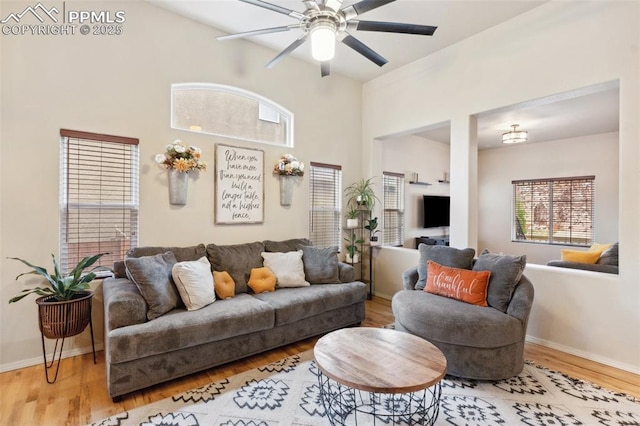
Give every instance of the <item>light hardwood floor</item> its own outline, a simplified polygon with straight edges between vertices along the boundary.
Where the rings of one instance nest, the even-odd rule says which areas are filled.
[[[115,404],[107,394],[103,352],[98,352],[98,365],[93,365],[91,353],[63,360],[57,382],[51,385],[46,383],[41,365],[0,374],[0,425],[82,425],[168,397],[179,392],[185,391],[283,358],[313,348],[317,338],[312,338],[303,341],[218,367],[125,396],[122,401]],[[544,366],[599,385],[640,398],[640,376],[537,345],[527,344],[525,358]],[[393,322],[389,301],[375,297],[366,306],[367,317],[362,326],[378,327]]]

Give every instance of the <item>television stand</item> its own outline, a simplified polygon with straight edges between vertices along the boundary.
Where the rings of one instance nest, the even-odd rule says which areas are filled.
[[[414,238],[416,243],[416,248],[418,248],[419,244],[422,243],[429,245],[440,245],[449,246],[449,235],[442,235],[440,236],[423,236]]]

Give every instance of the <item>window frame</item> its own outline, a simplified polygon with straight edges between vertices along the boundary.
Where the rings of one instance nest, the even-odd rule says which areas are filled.
[[[556,245],[582,247],[588,247],[594,242],[595,214],[595,175],[583,176],[518,180],[512,180],[512,201],[511,205],[512,211],[511,242],[551,245]],[[585,184],[590,186],[587,190],[587,197],[581,200],[571,198],[568,202],[570,211],[574,213],[574,204],[585,203],[590,203],[587,214],[591,220],[585,225],[580,223],[580,218],[570,217],[568,228],[555,230],[556,224],[555,216],[560,210],[555,208],[559,201],[554,196],[554,188],[559,185],[565,185],[570,183],[572,191],[573,184]],[[523,200],[518,198],[518,187],[528,186],[538,186],[540,191],[546,192],[547,196],[539,199],[535,206],[532,191],[531,200],[526,200],[527,206],[522,207]],[[543,241],[539,235],[533,240],[527,238],[532,236],[533,230],[529,231],[527,227],[531,226],[536,222],[546,222],[547,239]],[[519,217],[523,215],[528,215],[524,228]],[[549,206],[542,212],[536,214],[537,207],[544,207]],[[573,230],[578,225],[589,230],[585,231]],[[556,232],[569,233],[565,236],[556,236]],[[546,220],[536,219],[537,215],[546,216]],[[585,242],[576,242],[581,239]]]
[[[309,173],[309,237],[314,246],[322,248],[337,246],[339,252],[341,251],[342,215],[342,166],[330,164],[314,162],[310,162]],[[317,194],[320,196],[326,196],[326,201],[332,202],[332,206],[328,207],[315,206],[316,195],[317,191],[314,187],[317,187],[315,180],[325,174],[327,178],[331,177],[333,181],[331,195],[328,190],[326,194]],[[333,224],[328,220],[321,220],[315,213],[325,213],[328,212],[333,212]],[[318,227],[325,226],[328,230],[329,235],[325,232],[321,233],[320,229],[314,230],[317,224]],[[315,237],[316,232],[322,235],[322,239]],[[321,175],[317,177],[313,176],[317,173]]]
[[[382,183],[383,189],[383,200],[382,207],[383,209],[382,245],[400,247],[404,246],[405,232],[405,196],[404,192],[405,180],[405,174],[387,171],[383,171]],[[391,195],[388,190],[389,185],[396,188],[396,194],[393,195],[395,207],[391,208]],[[388,226],[390,221],[388,218],[392,214],[397,218],[397,226]],[[394,230],[393,235],[398,237],[393,239],[389,230]]]
[[[60,128],[60,153],[59,206],[60,213],[59,224],[59,265],[62,273],[69,272],[82,257],[110,251],[111,256],[104,256],[95,264],[111,268],[114,261],[122,259],[127,250],[138,245],[139,215],[139,140],[135,138],[116,136]],[[98,147],[102,149],[122,149],[122,155],[113,157],[118,161],[127,161],[126,165],[117,170],[129,173],[122,179],[130,184],[128,189],[115,192],[123,197],[127,196],[127,200],[122,202],[114,202],[112,198],[113,191],[103,197],[102,192],[102,184],[108,179],[101,172],[99,179],[101,188],[99,196],[94,203],[81,200],[81,196],[96,196],[80,189],[80,183],[87,179],[90,172],[83,172],[79,162],[73,163],[70,156],[75,153],[82,154],[84,145],[85,154]],[[119,253],[111,253],[111,250],[100,248],[106,246],[113,246],[113,239],[107,240],[103,237],[102,228],[98,227],[98,241],[81,241],[89,237],[88,225],[105,223],[95,219],[81,219],[81,211],[96,210],[110,213],[121,211],[129,220],[123,220],[128,226],[122,226],[122,230],[116,227],[123,237],[122,241],[129,240],[128,244],[121,244]],[[106,157],[102,151],[98,155],[89,159],[98,163],[103,162]],[[82,244],[97,244],[98,250],[80,248]],[[111,275],[109,271],[97,271],[98,278]],[[75,225],[71,224],[70,216],[74,213],[78,214]],[[76,232],[75,237],[70,236],[75,226]],[[70,188],[75,184],[79,185],[75,191]],[[122,146],[128,146],[127,154]],[[110,172],[114,166],[110,165]],[[107,218],[112,219],[111,214]]]

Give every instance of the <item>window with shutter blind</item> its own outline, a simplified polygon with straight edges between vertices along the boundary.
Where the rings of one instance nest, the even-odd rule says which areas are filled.
[[[595,176],[512,181],[513,187],[514,209],[514,219],[512,228],[512,237],[514,241],[522,241],[553,244],[587,246],[593,243],[594,204],[595,194]]]
[[[138,139],[61,129],[60,186],[60,269],[67,273],[85,256],[106,252],[110,255],[103,256],[97,264],[111,268],[114,261],[122,259],[129,248],[137,246],[138,236]]]
[[[383,245],[400,246],[404,245],[404,187],[405,179],[404,174],[389,172],[383,172],[383,208],[384,212],[383,229],[383,236],[382,241]]]
[[[324,164],[311,162],[309,175],[310,189],[310,238],[314,246],[321,248],[335,246],[341,247],[341,239],[342,183],[342,173],[341,166],[337,165]]]

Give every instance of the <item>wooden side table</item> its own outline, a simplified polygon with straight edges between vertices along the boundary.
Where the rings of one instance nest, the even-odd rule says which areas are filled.
[[[318,377],[321,397],[328,417],[332,425],[358,424],[365,417],[373,418],[373,425],[378,421],[383,424],[395,424],[399,423],[433,425],[438,416],[441,391],[440,382],[446,372],[446,359],[440,350],[425,340],[407,333],[387,329],[362,327],[338,330],[330,333],[319,339],[314,349],[314,354],[319,370]]]

